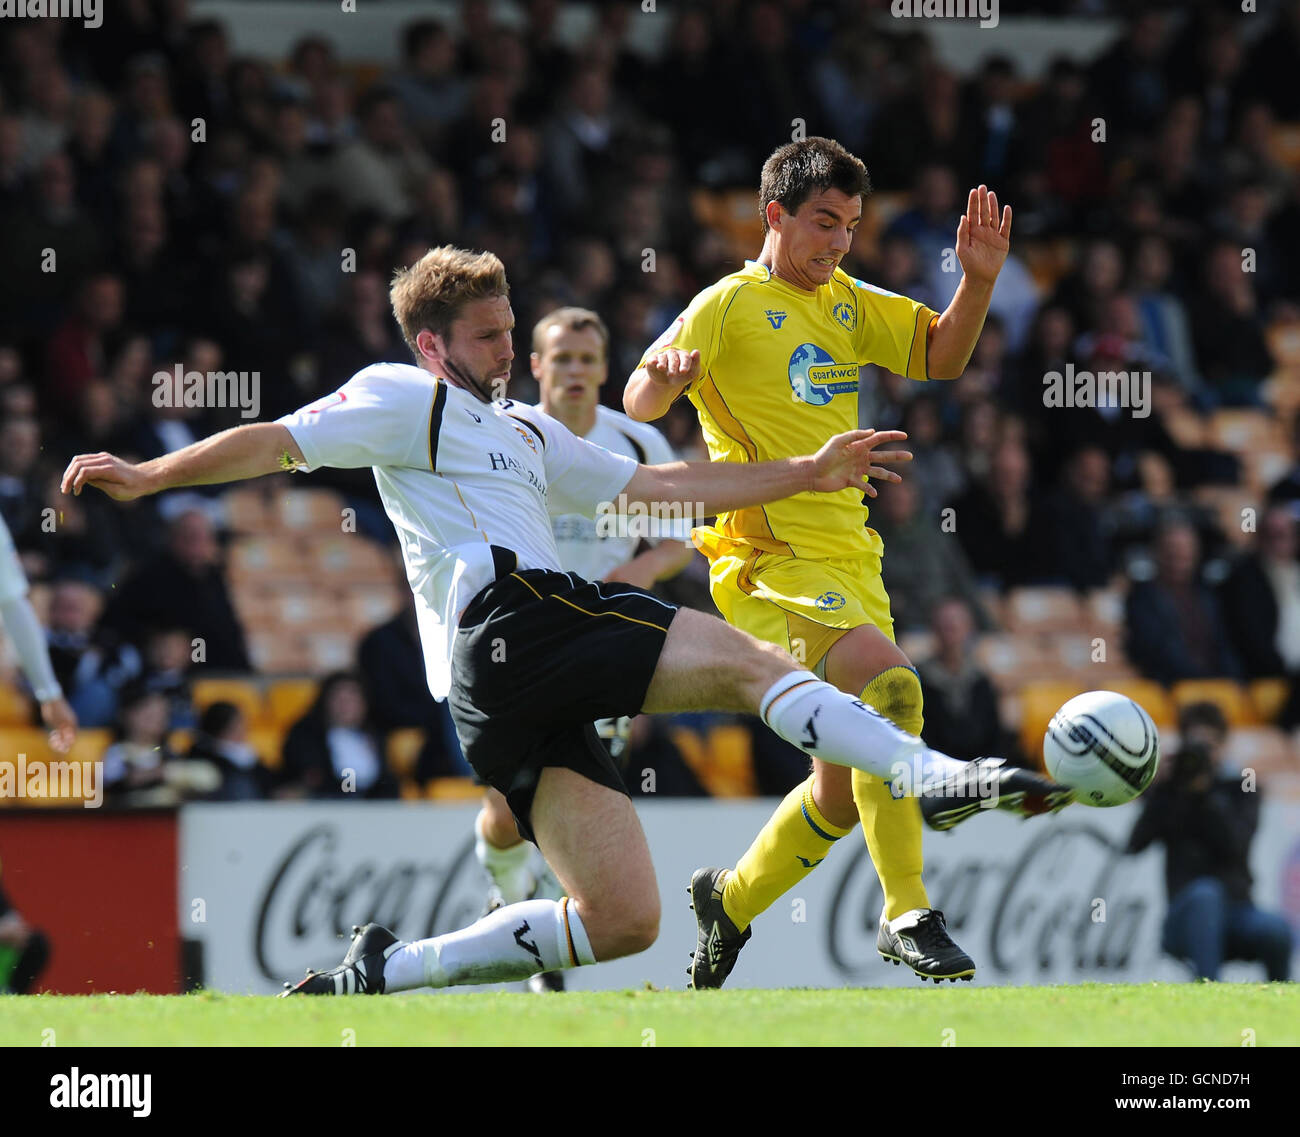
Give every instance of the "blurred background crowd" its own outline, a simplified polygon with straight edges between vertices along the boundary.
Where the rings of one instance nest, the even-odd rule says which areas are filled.
[[[761,161],[796,130],[833,136],[865,160],[876,188],[845,269],[942,311],[961,277],[951,250],[969,187],[985,182],[1015,209],[1011,249],[976,356],[960,381],[922,384],[866,367],[860,396],[862,425],[906,428],[917,459],[872,507],[900,640],[921,667],[929,742],[964,757],[1004,751],[1032,761],[1049,710],[1077,691],[1106,686],[1134,691],[1162,725],[1173,727],[1179,707],[1208,698],[1223,708],[1239,759],[1300,786],[1291,732],[1300,717],[1300,579],[1296,529],[1300,490],[1300,2],[1265,4],[1249,19],[1224,4],[1023,3],[1001,16],[1095,17],[1099,46],[1028,67],[993,33],[968,24],[970,66],[954,70],[923,20],[889,19],[889,3],[767,0],[664,4],[658,51],[638,49],[636,3],[586,4],[586,30],[563,35],[565,4],[463,0],[400,27],[384,58],[351,60],[303,14],[302,33],[282,57],[238,52],[224,20],[185,0],[118,0],[97,30],[73,20],[7,20],[0,36],[0,509],[21,554],[62,684],[123,801],[341,794],[334,770],[355,769],[357,797],[471,793],[445,712],[426,695],[407,594],[367,470],[169,496],[125,506],[59,494],[58,476],[73,453],[103,449],[145,460],[241,421],[238,410],[155,405],[155,372],[257,372],[263,420],[312,402],[371,361],[408,357],[386,301],[389,274],[441,242],[492,250],[506,262],[518,324],[513,398],[536,398],[527,362],[528,328],[560,303],[595,308],[611,328],[606,403],[620,409],[623,380],[692,296],[761,247],[756,188]],[[657,771],[654,793],[776,794],[803,777],[802,758],[754,723],[716,715],[636,722],[631,767]],[[1043,377],[1067,370],[1150,375],[1146,406],[1046,406]],[[38,745],[11,655],[0,734]],[[690,407],[680,404],[660,425],[683,457],[706,458]],[[702,560],[668,587],[675,600],[709,607]]]

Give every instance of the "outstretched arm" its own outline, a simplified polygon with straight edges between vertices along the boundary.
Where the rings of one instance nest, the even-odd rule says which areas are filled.
[[[127,501],[177,487],[223,483],[253,478],[305,464],[304,456],[287,428],[278,423],[259,423],[236,427],[149,461],[133,464],[107,453],[76,455],[68,465],[61,483],[62,492],[79,495],[85,486],[95,486],[115,500]]]
[[[997,196],[983,185],[970,191],[967,210],[959,223],[956,252],[963,269],[963,277],[952,300],[928,333],[928,369],[931,379],[949,379],[961,376],[973,352],[987,315],[996,279],[1008,255],[1012,213],[1010,206],[1005,206],[999,219]]]
[[[897,482],[901,476],[886,469],[884,465],[908,461],[912,455],[905,451],[875,451],[876,446],[906,439],[905,432],[860,430],[834,436],[816,455],[756,463],[684,462],[638,467],[623,491],[622,500],[630,504],[701,503],[703,515],[711,515],[780,500],[802,492],[833,492],[851,487],[874,497],[876,492],[866,478]]]

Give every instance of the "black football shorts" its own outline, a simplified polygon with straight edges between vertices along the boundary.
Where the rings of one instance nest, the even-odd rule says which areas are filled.
[[[480,779],[504,794],[524,838],[535,841],[528,817],[542,768],[563,766],[608,787],[627,794],[619,769],[592,724],[597,720],[640,713],[676,608],[633,584],[587,581],[572,573],[543,570],[510,571],[513,556],[499,557],[498,578],[475,596],[463,613],[454,640],[449,705],[464,755]]]

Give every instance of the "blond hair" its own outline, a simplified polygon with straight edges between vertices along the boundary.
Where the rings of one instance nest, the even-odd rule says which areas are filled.
[[[601,317],[594,311],[580,307],[568,306],[554,309],[538,320],[533,329],[532,342],[532,351],[540,356],[543,352],[545,335],[554,326],[576,331],[594,328],[599,335],[604,353],[608,355],[609,331]]]
[[[423,329],[445,337],[464,305],[475,300],[510,295],[503,262],[492,252],[476,253],[449,245],[432,248],[410,267],[396,270],[390,288],[390,299],[393,311],[407,344],[417,360],[421,357],[415,339]]]

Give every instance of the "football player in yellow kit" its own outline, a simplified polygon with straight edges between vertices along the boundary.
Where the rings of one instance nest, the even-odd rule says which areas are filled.
[[[809,452],[836,433],[857,427],[859,367],[870,362],[915,380],[956,379],[969,361],[987,314],[994,283],[1008,253],[1011,215],[984,186],[971,190],[954,246],[965,275],[944,313],[851,277],[839,267],[851,244],[871,184],[864,164],[832,139],[814,137],[777,148],[762,168],[760,195],[766,241],[758,258],[702,291],[647,352],[625,388],[624,407],[632,419],[654,421],[685,391],[694,406],[713,461],[756,462]],[[864,495],[848,490],[831,495],[801,494],[780,502],[726,514],[696,533],[696,543],[710,560],[712,597],[727,621],[783,648],[842,691],[851,692],[914,735],[922,730],[922,691],[915,668],[894,642],[889,603],[881,578],[882,540],[867,523]],[[914,797],[895,797],[885,781],[814,759],[812,775],[786,797],[734,869],[699,869],[690,885],[700,931],[690,985],[721,987],[750,933],[750,922],[821,862],[834,842],[860,821],[885,897],[876,946],[884,959],[909,964],[922,979],[970,979],[976,965],[950,938],[941,912],[931,908],[922,879],[922,814]],[[963,818],[936,799],[925,807],[927,823],[943,829]],[[1001,806],[1031,813],[1043,803],[1004,799]]]

